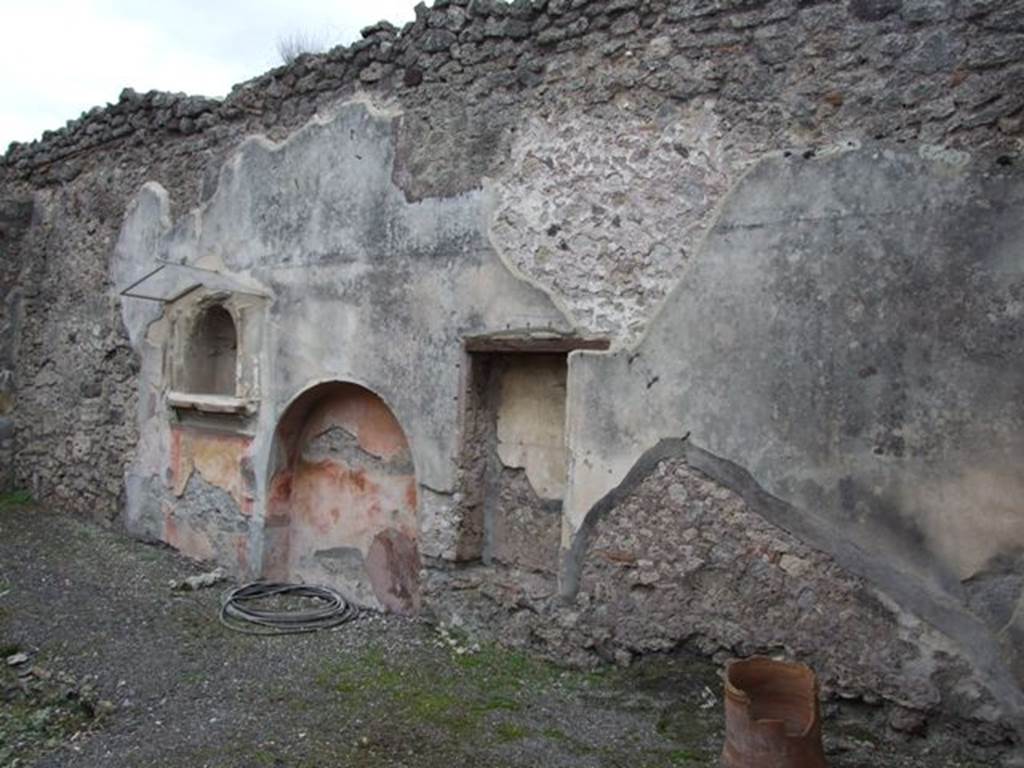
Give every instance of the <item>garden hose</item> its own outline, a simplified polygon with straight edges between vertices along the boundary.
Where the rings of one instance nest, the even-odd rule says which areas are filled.
[[[352,620],[360,615],[360,609],[352,605],[338,592],[328,587],[307,585],[266,582],[254,582],[227,591],[221,599],[220,622],[234,631],[261,636],[307,633],[334,628]],[[311,599],[320,603],[317,607],[303,610],[289,610],[258,608],[258,602],[280,596],[288,596]]]

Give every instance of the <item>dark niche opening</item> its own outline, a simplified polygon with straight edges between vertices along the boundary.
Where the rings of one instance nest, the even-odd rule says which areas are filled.
[[[190,393],[234,396],[236,391],[238,339],[235,323],[230,313],[223,306],[211,306],[201,314],[195,323],[188,347],[187,372],[186,380]]]

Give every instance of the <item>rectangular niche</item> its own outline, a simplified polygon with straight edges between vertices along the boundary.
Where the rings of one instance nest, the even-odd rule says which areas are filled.
[[[463,556],[479,558],[486,563],[553,575],[557,573],[561,534],[562,505],[567,481],[567,447],[565,430],[568,353],[583,344],[562,339],[541,341],[484,339],[467,341],[467,372],[465,377],[461,456],[463,507]]]
[[[231,292],[212,292],[200,289],[180,297],[169,306],[168,313],[171,325],[170,342],[167,346],[164,369],[168,404],[182,423],[203,423],[210,427],[236,429],[258,410],[258,357],[261,347],[261,321],[264,298]]]

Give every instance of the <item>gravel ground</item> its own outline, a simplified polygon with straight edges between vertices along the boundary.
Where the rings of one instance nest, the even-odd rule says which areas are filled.
[[[474,650],[474,640],[396,617],[368,616],[334,631],[302,636],[256,638],[227,631],[216,619],[221,588],[185,593],[171,591],[169,582],[204,570],[166,549],[136,542],[112,531],[29,505],[0,502],[0,654],[26,653],[30,660],[16,669],[4,664],[0,702],[0,765],[13,766],[287,767],[340,766],[627,766],[631,768],[717,765],[722,717],[717,669],[688,655],[651,657],[624,670],[566,671],[517,652],[486,646]],[[998,765],[994,755],[960,754],[948,744],[920,739],[899,744],[879,743],[870,728],[844,717],[826,722],[828,758],[834,768],[948,768]]]

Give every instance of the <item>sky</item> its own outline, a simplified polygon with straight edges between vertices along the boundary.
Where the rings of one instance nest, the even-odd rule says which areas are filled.
[[[361,29],[383,18],[399,27],[414,17],[414,0],[148,0],[0,0],[0,26],[4,31],[4,42],[0,49],[0,155],[11,141],[32,141],[47,129],[55,129],[94,106],[116,101],[122,89],[129,86],[141,93],[152,89],[212,96],[226,96],[232,85],[250,79],[281,63],[277,43],[294,36],[322,42],[324,48],[357,40]]]

